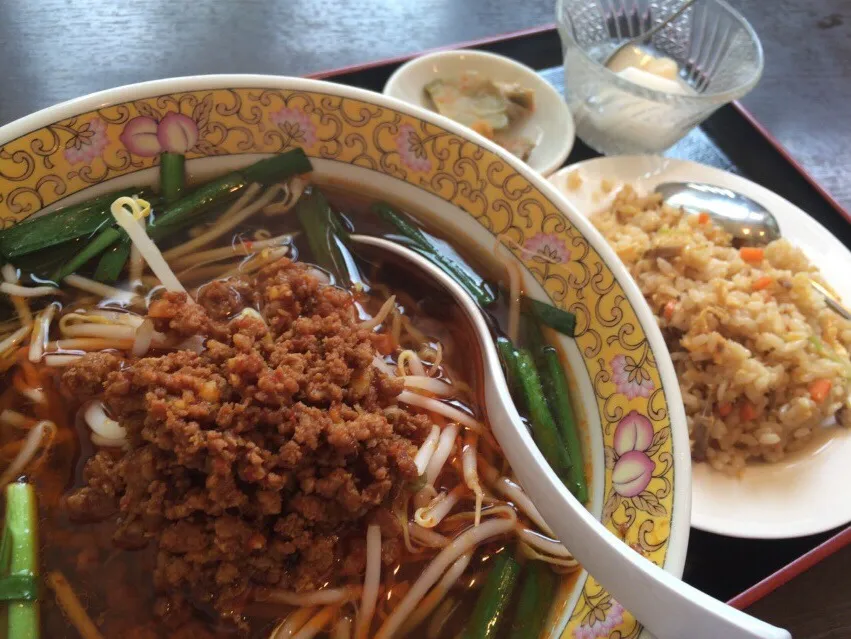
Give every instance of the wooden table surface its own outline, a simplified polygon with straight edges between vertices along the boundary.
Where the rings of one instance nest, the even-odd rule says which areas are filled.
[[[234,72],[296,75],[374,60],[550,23],[554,20],[553,0],[277,0],[195,0],[186,3],[169,0],[0,0],[0,125],[65,99],[120,85],[171,76]],[[743,103],[844,207],[851,207],[851,0],[729,0],[751,20],[765,45],[766,65],[762,81]],[[752,610],[761,617],[789,628],[797,639],[846,639],[851,636],[851,548],[847,548],[755,605]]]

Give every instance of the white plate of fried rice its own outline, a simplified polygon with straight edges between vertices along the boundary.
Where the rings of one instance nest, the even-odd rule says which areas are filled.
[[[590,217],[630,270],[657,318],[674,360],[686,409],[694,462],[692,526],[706,531],[745,538],[788,538],[823,532],[851,521],[851,497],[846,488],[851,482],[851,362],[851,323],[834,314],[810,285],[810,278],[821,282],[851,304],[851,254],[840,241],[805,212],[769,190],[739,176],[698,163],[655,156],[622,156],[593,159],[566,167],[549,178],[569,200]],[[776,216],[784,238],[760,249],[736,243],[705,216],[689,215],[662,205],[652,191],[658,183],[689,180],[730,188],[762,204]]]

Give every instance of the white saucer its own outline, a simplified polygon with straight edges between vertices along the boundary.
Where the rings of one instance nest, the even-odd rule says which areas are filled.
[[[556,89],[530,68],[504,56],[472,50],[455,50],[438,52],[413,59],[402,66],[387,81],[382,93],[430,110],[434,110],[424,90],[425,85],[439,77],[457,77],[465,72],[475,71],[501,82],[515,82],[534,90],[536,108],[519,131],[521,135],[538,142],[527,162],[530,167],[545,176],[550,174],[561,166],[570,152],[575,140],[574,122],[566,103]]]
[[[851,483],[851,431],[835,428],[803,451],[778,464],[757,464],[749,466],[739,479],[712,470],[707,464],[693,464],[692,527],[734,537],[765,539],[798,537],[823,532],[851,521],[851,493],[846,489]],[[775,215],[784,236],[802,249],[844,300],[851,301],[851,253],[838,239],[802,210],[776,194],[746,179],[715,168],[688,161],[652,156],[613,156],[585,161],[569,166],[550,177],[550,181],[586,216],[606,207],[622,184],[631,183],[642,193],[651,192],[657,184],[667,181],[697,181],[727,187],[761,203]],[[567,187],[567,175],[576,170],[583,183],[576,191]],[[605,178],[613,184],[611,194],[601,194],[600,181]]]

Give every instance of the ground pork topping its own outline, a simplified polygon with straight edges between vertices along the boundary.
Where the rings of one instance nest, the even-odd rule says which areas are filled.
[[[413,456],[429,425],[425,417],[397,409],[385,412],[402,389],[400,381],[386,377],[371,365],[376,352],[370,332],[360,329],[350,293],[321,283],[303,266],[284,259],[261,270],[255,277],[214,282],[201,289],[195,304],[183,294],[167,293],[152,302],[148,311],[157,329],[177,339],[198,335],[205,337],[204,352],[177,351],[125,362],[102,354],[87,355],[63,374],[63,387],[71,397],[101,397],[110,413],[127,429],[131,449],[120,457],[102,451],[87,462],[86,485],[66,499],[72,517],[95,520],[119,512],[115,542],[126,549],[156,543],[158,555],[154,581],[162,597],[155,609],[168,618],[183,619],[193,607],[210,607],[237,622],[253,585],[304,589],[318,588],[337,572],[362,570],[360,563],[343,559],[360,548],[367,520],[384,520],[394,488],[417,478]],[[386,536],[384,556],[398,554],[398,533]]]

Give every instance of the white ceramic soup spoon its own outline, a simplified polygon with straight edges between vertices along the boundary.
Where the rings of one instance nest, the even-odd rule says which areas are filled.
[[[580,563],[617,601],[627,609],[658,639],[792,639],[787,631],[770,625],[731,607],[686,584],[636,553],[611,533],[577,501],[547,464],[527,430],[513,403],[488,326],[480,310],[463,288],[428,260],[406,247],[381,238],[352,234],[351,241],[392,253],[440,284],[454,299],[470,321],[478,343],[485,372],[485,397],[488,420],[521,484],[550,525]]]

